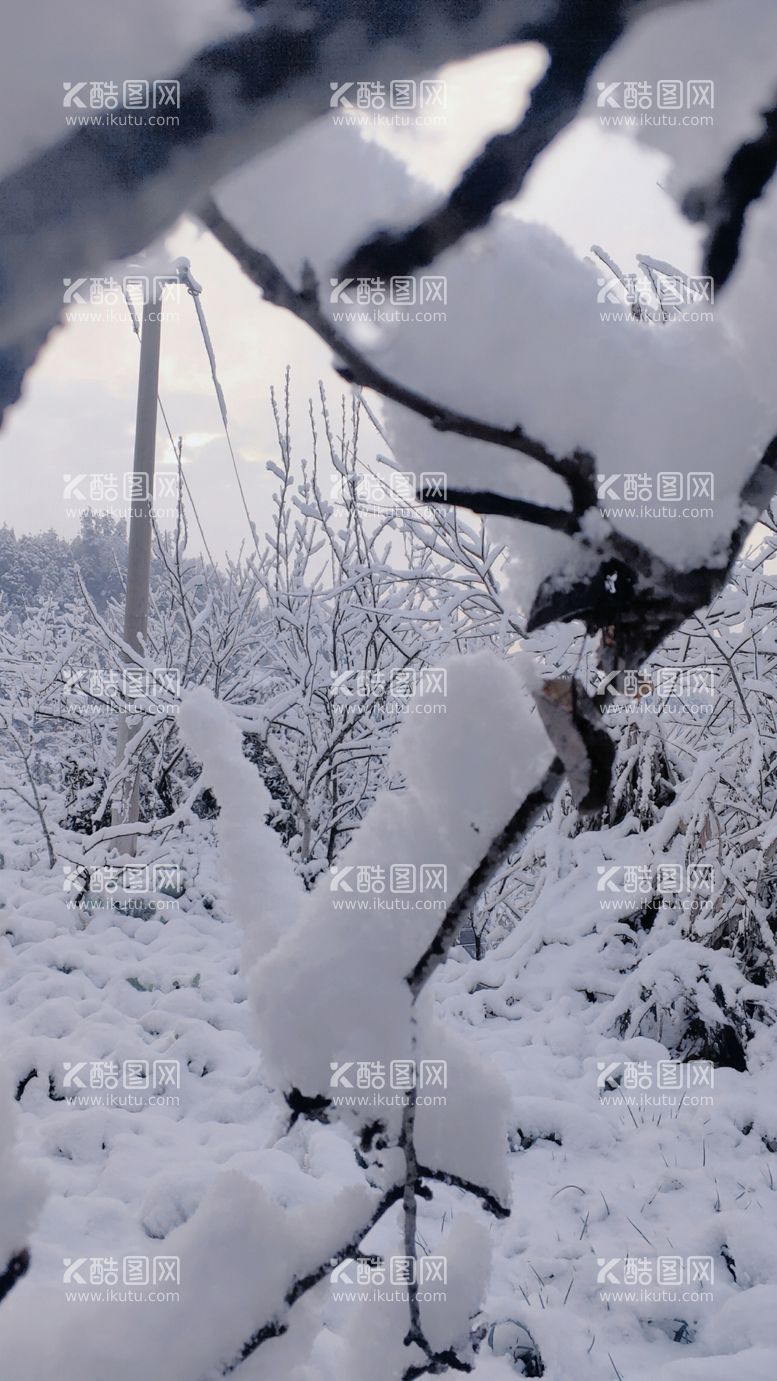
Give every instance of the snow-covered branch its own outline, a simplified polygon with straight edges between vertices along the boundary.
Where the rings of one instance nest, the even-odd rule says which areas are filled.
[[[704,187],[698,187],[687,193],[683,202],[683,209],[691,221],[705,223],[708,228],[704,254],[704,272],[712,278],[718,289],[727,282],[738,262],[746,217],[749,209],[765,192],[774,176],[777,165],[777,104],[762,112],[763,129],[757,137],[737,148],[717,180]]]
[[[623,4],[621,0],[604,0],[593,10],[586,0],[563,0],[524,33],[525,38],[542,44],[549,51],[549,66],[532,93],[528,108],[519,124],[511,131],[494,136],[465,171],[443,205],[418,224],[400,232],[381,231],[350,255],[340,271],[340,277],[391,277],[406,275],[430,264],[469,233],[486,225],[498,205],[517,196],[536,160],[577,115],[592,70],[622,32],[639,7]]]
[[[426,397],[388,377],[350,343],[320,306],[316,281],[312,270],[307,269],[302,289],[296,290],[269,256],[248,243],[235,226],[229,222],[211,197],[197,208],[198,217],[232,255],[249,278],[261,289],[266,300],[291,312],[317,333],[343,365],[339,370],[342,376],[357,385],[368,388],[424,417],[438,432],[449,432],[505,447],[532,458],[556,474],[567,477],[568,467],[545,447],[542,442],[528,435],[520,425],[507,429],[494,426],[485,421],[463,415]]]

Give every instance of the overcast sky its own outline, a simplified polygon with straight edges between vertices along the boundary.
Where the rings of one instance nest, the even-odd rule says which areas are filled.
[[[124,475],[131,467],[139,347],[127,313],[119,306],[111,319],[90,320],[86,309],[53,335],[26,384],[23,400],[9,414],[0,436],[1,520],[21,532],[52,528],[69,535],[78,529],[78,503],[64,499],[66,475]],[[286,364],[292,367],[296,446],[304,453],[309,444],[304,422],[307,398],[322,380],[334,399],[343,392],[323,344],[288,314],[267,305],[213,238],[187,217],[176,226],[165,243],[170,259],[186,255],[200,284],[227,403],[242,482],[260,530],[264,529],[273,482],[264,468],[267,460],[278,456],[268,389],[282,384]],[[514,208],[521,217],[549,225],[581,256],[598,241],[628,270],[641,251],[691,269],[696,261],[698,238],[662,187],[666,165],[662,157],[588,120],[577,122],[541,162]],[[185,299],[166,308],[159,391],[174,435],[183,435],[187,475],[214,557],[235,553],[248,532],[192,303]],[[510,124],[542,66],[541,52],[529,48],[508,51],[447,70],[447,121],[440,129],[371,131],[420,178],[444,193],[489,132]],[[160,420],[157,465],[169,464],[173,453]],[[311,205],[310,234],[315,237],[316,209]]]

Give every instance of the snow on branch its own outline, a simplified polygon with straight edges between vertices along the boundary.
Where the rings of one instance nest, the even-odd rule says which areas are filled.
[[[742,144],[734,153],[717,181],[703,188],[696,188],[686,194],[683,203],[683,211],[693,222],[704,222],[709,226],[704,255],[704,273],[710,276],[718,289],[727,282],[738,261],[747,212],[768,187],[777,167],[777,104],[762,112],[763,129],[755,139]]]
[[[773,444],[767,448],[741,493],[738,520],[729,536],[727,556],[691,570],[677,569],[673,564],[612,525],[597,503],[596,458],[580,450],[561,458],[520,426],[503,428],[452,409],[392,379],[374,365],[338,331],[319,303],[317,285],[312,270],[306,268],[302,287],[296,290],[269,256],[253,247],[210,199],[199,210],[199,216],[271,302],[286,309],[308,324],[343,362],[342,374],[357,386],[368,387],[428,421],[434,429],[516,451],[539,462],[546,470],[564,479],[570,494],[570,508],[556,509],[485,490],[448,489],[447,502],[464,505],[479,513],[502,515],[567,534],[579,549],[578,580],[566,569],[547,578],[535,596],[528,627],[532,629],[556,620],[583,619],[589,632],[617,628],[617,648],[625,663],[648,654],[692,613],[709,602],[719,590],[748,533],[774,491],[777,473]]]
[[[744,485],[738,500],[736,521],[729,537],[724,560],[688,570],[678,570],[620,532],[611,529],[582,579],[570,582],[567,572],[549,576],[537,593],[527,626],[529,632],[554,621],[582,620],[591,634],[605,628],[622,666],[637,665],[692,614],[709,604],[724,585],[746,539],[777,489],[777,436],[771,440]]]
[[[549,16],[527,30],[524,38],[543,44],[550,56],[550,65],[534,89],[528,108],[517,127],[493,137],[468,167],[442,207],[410,229],[399,232],[382,231],[358,248],[341,268],[339,277],[392,277],[406,275],[428,265],[467,234],[487,224],[498,205],[517,196],[536,160],[576,116],[593,68],[623,31],[628,9],[618,0],[606,0],[592,8],[587,0],[563,0]]]
[[[528,793],[506,825],[496,836],[449,906],[441,926],[407,977],[407,982],[415,998],[447,954],[469,916],[475,904],[508,856],[528,831],[542,810],[552,802],[563,778],[564,768],[560,758],[554,758],[540,784]]]
[[[592,11],[584,0],[513,0],[471,0],[458,18],[442,0],[429,0],[422,6],[382,7],[374,23],[366,23],[361,0],[309,0],[271,10],[254,6],[251,27],[205,48],[176,74],[181,93],[181,120],[162,129],[141,124],[81,126],[10,172],[0,183],[0,414],[19,398],[24,378],[62,314],[62,280],[99,272],[106,263],[139,253],[228,173],[328,111],[335,55],[344,52],[362,79],[392,79],[401,58],[403,76],[431,70],[507,44],[534,41],[547,44],[553,60],[519,129],[490,141],[429,231],[421,232],[426,253],[432,256],[489,217],[495,205],[517,191],[535,159],[576,114],[591,68],[623,29],[643,11],[680,0],[607,0]]]
[[[106,262],[138,253],[199,200],[221,177],[328,110],[334,53],[345,52],[364,79],[393,77],[399,53],[406,73],[428,70],[502,44],[520,41],[545,0],[527,0],[507,7],[492,0],[475,0],[467,6],[466,22],[452,22],[448,5],[432,0],[418,13],[415,7],[395,6],[381,13],[379,24],[365,24],[360,0],[310,0],[258,13],[248,30],[207,47],[177,73],[181,94],[181,123],[160,129],[143,124],[82,126],[11,172],[0,184],[0,413],[19,397],[24,376],[62,313],[62,279],[98,272]]]
[[[213,199],[209,199],[196,209],[198,217],[236,260],[245,273],[261,290],[266,300],[291,312],[310,327],[328,345],[343,364],[338,372],[356,385],[367,387],[427,419],[438,432],[449,432],[506,447],[536,460],[554,473],[567,478],[568,466],[556,457],[537,439],[530,436],[518,425],[508,430],[461,414],[430,399],[386,376],[346,339],[321,308],[318,298],[318,287],[311,268],[306,267],[302,289],[296,290],[269,256],[248,243],[233,224],[226,219]]]
[[[203,779],[197,785],[212,787],[223,812],[218,826],[230,906],[244,930],[247,959],[254,960],[270,948],[305,897],[278,835],[264,824],[272,809],[271,795],[254,765],[242,752],[242,734],[235,719],[224,711],[206,688],[196,688],[184,698],[180,716],[180,731],[196,759],[204,764]]]
[[[285,928],[266,953],[254,949],[247,977],[263,1064],[295,1113],[340,1118],[360,1139],[358,1161],[381,1194],[371,1224],[402,1197],[406,1256],[416,1256],[416,1200],[428,1197],[429,1180],[471,1195],[498,1218],[507,1216],[506,1143],[506,1090],[499,1076],[484,1066],[462,1038],[439,1024],[425,986],[455,940],[472,906],[521,834],[551,800],[563,774],[534,711],[517,666],[484,652],[449,664],[446,716],[423,722],[411,715],[402,727],[392,753],[393,770],[406,779],[405,791],[383,791],[332,869],[284,915]],[[228,707],[200,689],[184,701],[181,731],[203,763],[204,779],[215,783],[221,809],[217,828],[228,858],[237,915],[266,906],[269,864],[257,870],[237,856],[249,850],[259,860],[275,841],[248,797],[239,760],[239,730]],[[402,1107],[380,1108],[380,1154],[371,1151],[375,1110],[332,1097],[333,1071],[345,1071],[354,1056],[385,1064],[409,1058],[414,1069],[441,1058],[458,1096],[441,1107],[416,1102],[416,1083]],[[411,1289],[411,1326],[405,1344],[419,1347],[428,1367],[466,1366],[459,1353],[467,1344],[458,1315],[444,1322],[427,1319]],[[449,898],[441,924],[425,905],[393,912],[380,906],[381,881],[400,858],[414,875],[432,867],[439,880],[440,904]],[[350,908],[340,908],[340,886],[365,869],[379,884],[356,928]],[[264,1318],[238,1351],[230,1368],[278,1333],[279,1320]],[[327,1273],[324,1263],[287,1292],[288,1306]],[[337,1249],[328,1266],[356,1252],[368,1227]],[[406,1374],[423,1375],[411,1352]],[[512,806],[509,826],[499,828]]]
[[[357,1255],[364,1239],[392,1206],[403,1197],[404,1184],[396,1184],[385,1192],[372,1207],[370,1213],[354,1232],[350,1238],[322,1261],[290,1284],[284,1298],[285,1308],[290,1309],[308,1292],[325,1279],[338,1264]],[[231,1360],[223,1368],[221,1374],[225,1376],[230,1375],[264,1343],[286,1331],[288,1324],[276,1318],[268,1320],[258,1327],[244,1342]]]

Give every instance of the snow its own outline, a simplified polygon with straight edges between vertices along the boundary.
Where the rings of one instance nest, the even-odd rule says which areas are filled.
[[[53,142],[66,138],[69,132],[63,107],[63,82],[117,81],[120,91],[123,81],[138,78],[171,78],[202,46],[244,29],[247,18],[231,0],[135,0],[131,8],[112,6],[109,24],[102,0],[71,0],[66,12],[55,2],[44,0],[33,8],[20,7],[14,14],[13,42],[4,45],[0,58],[0,83],[14,111],[14,119],[5,122],[0,139],[0,169],[4,175]],[[40,42],[45,32],[48,42]]]
[[[270,949],[302,903],[304,894],[277,835],[268,828],[257,830],[256,821],[266,819],[272,808],[272,800],[261,778],[242,752],[242,733],[237,723],[204,687],[191,692],[182,707],[180,719],[181,732],[196,758],[204,765],[206,783],[211,786],[221,806],[219,835],[230,903],[245,932],[246,954],[249,960]]]
[[[720,174],[739,145],[756,137],[762,128],[759,113],[774,103],[774,74],[772,56],[777,38],[777,15],[770,0],[741,0],[734,8],[723,0],[711,0],[702,13],[692,4],[670,5],[642,16],[613,47],[598,66],[582,114],[592,119],[603,113],[597,108],[598,82],[650,81],[654,91],[658,80],[691,77],[714,81],[714,104],[711,111],[699,108],[690,114],[713,113],[711,124],[655,119],[638,126],[620,125],[617,132],[634,136],[671,155],[671,186],[679,196],[690,187],[703,186]],[[650,115],[661,115],[653,104]]]
[[[38,817],[14,790],[20,763],[4,740],[0,830],[2,1077],[0,1081],[0,1270],[29,1247],[31,1264],[0,1307],[0,1381],[212,1380],[235,1373],[239,1381],[396,1381],[423,1351],[405,1344],[408,1299],[343,1288],[339,1268],[385,1270],[405,1253],[401,1203],[376,1211],[406,1180],[407,1101],[364,1097],[354,1069],[444,1063],[445,1084],[419,1085],[414,1120],[417,1267],[445,1260],[445,1290],[419,1299],[422,1328],[433,1351],[455,1350],[478,1381],[508,1381],[537,1347],[548,1381],[721,1381],[773,1379],[777,1354],[777,986],[774,976],[773,606],[774,545],[740,565],[721,601],[663,651],[680,664],[722,669],[725,683],[706,727],[657,717],[649,730],[623,706],[608,719],[618,742],[618,794],[601,818],[577,819],[566,796],[556,800],[492,886],[490,932],[479,961],[457,944],[415,999],[407,980],[497,833],[543,777],[554,754],[531,698],[542,669],[570,673],[590,646],[579,628],[537,634],[512,656],[513,618],[547,568],[574,575],[577,553],[567,540],[500,519],[509,569],[483,545],[483,560],[515,598],[460,575],[468,599],[483,610],[485,650],[451,651],[457,639],[458,567],[401,601],[391,561],[412,567],[432,538],[393,528],[372,565],[348,528],[326,554],[362,602],[330,606],[323,565],[275,639],[285,686],[262,699],[252,676],[265,652],[263,589],[250,586],[239,612],[251,632],[217,699],[208,679],[182,696],[181,797],[210,789],[219,813],[181,811],[138,842],[142,865],[168,851],[184,871],[184,890],[133,911],[128,889],[76,903],[62,865],[96,861],[103,844],[60,823],[55,735],[24,705],[14,711],[34,740],[58,864],[49,871]],[[709,321],[651,329],[601,318],[596,269],[546,230],[505,210],[433,266],[446,280],[446,321],[342,325],[386,372],[446,404],[538,437],[558,455],[588,449],[602,474],[701,470],[715,476],[714,512],[696,525],[621,513],[611,523],[681,569],[723,562],[742,483],[774,428],[773,323],[763,275],[774,259],[774,192],[748,218],[749,259]],[[216,189],[224,210],[295,279],[310,257],[325,289],[348,250],[382,223],[410,223],[438,195],[374,142],[322,120]],[[715,127],[640,133],[674,159],[676,190],[719,168],[766,100],[774,16],[761,0],[664,7],[637,23],[593,78],[658,80],[676,64],[719,82]],[[428,654],[446,648],[444,713],[430,715],[420,691],[394,724],[375,716],[347,750],[377,765],[339,835],[307,854],[299,825],[346,713],[331,694],[333,608],[372,645],[402,622]],[[564,486],[531,460],[442,433],[388,404],[384,428],[400,470],[443,470],[450,482],[563,505]],[[193,12],[167,0],[142,34],[136,10],[89,47],[108,64],[179,65],[202,43],[247,21],[221,0],[199,0]],[[131,1301],[71,1290],[64,1267],[130,1258],[178,1261],[175,1299]],[[650,870],[713,861],[715,886],[693,902],[651,885],[613,896],[599,885],[609,869]],[[602,1282],[601,1263],[637,1267],[646,1279],[666,1257],[708,1262],[711,1287],[668,1296]],[[8,167],[55,136],[61,72],[34,120],[21,119],[0,150]],[[123,1100],[90,1072],[147,1063],[178,1068],[163,1097],[147,1085]],[[93,5],[80,2],[56,63],[83,62],[84,33],[102,32]],[[306,486],[289,493],[303,546],[314,538],[317,504]],[[282,718],[285,736],[270,769],[243,751]],[[212,600],[193,606],[192,645],[217,618]],[[25,44],[53,15],[22,16]],[[592,542],[607,529],[603,517],[586,524]],[[349,477],[344,439],[333,466]],[[15,660],[3,651],[3,695]],[[367,575],[387,594],[362,596]],[[252,1351],[259,1329],[280,1332]],[[667,1067],[686,1081],[663,1088]]]
[[[330,1058],[400,1058],[407,1050],[408,1005],[401,981],[438,921],[422,913],[335,912],[325,874],[310,893],[298,887],[268,825],[266,790],[242,757],[234,712],[199,689],[183,703],[183,726],[220,801],[219,820],[188,825],[182,853],[201,860],[197,881],[174,912],[146,920],[102,907],[85,914],[67,906],[60,879],[42,867],[1,869],[7,949],[2,977],[8,1074],[15,1084],[37,1069],[20,1096],[18,1159],[48,1186],[36,1225],[28,1209],[11,1236],[31,1246],[31,1267],[0,1308],[0,1347],[6,1369],[31,1381],[102,1381],[107,1370],[121,1381],[149,1372],[178,1381],[213,1381],[257,1326],[287,1314],[283,1298],[294,1279],[325,1262],[371,1214],[378,1193],[402,1175],[401,1155],[370,1156],[369,1187],[353,1153],[352,1131],[375,1111],[341,1106],[330,1124],[289,1120],[281,1089],[328,1092]],[[541,887],[516,928],[477,965],[456,950],[419,1002],[417,1055],[448,1059],[447,1105],[416,1110],[419,1162],[474,1180],[511,1207],[510,1219],[495,1220],[474,1196],[433,1181],[433,1201],[418,1200],[422,1253],[447,1257],[446,1299],[421,1303],[424,1326],[434,1347],[465,1346],[469,1318],[494,1325],[494,1350],[532,1335],[551,1381],[601,1381],[612,1360],[624,1377],[678,1381],[739,1369],[757,1378],[774,1355],[776,1094],[774,990],[747,983],[733,959],[681,936],[669,904],[658,910],[652,930],[638,938],[623,914],[603,912],[595,878],[602,862],[671,857],[672,836],[701,806],[693,774],[687,798],[639,836],[626,823],[569,837],[542,826],[533,849],[548,852]],[[338,864],[432,856],[448,863],[450,897],[494,830],[547,763],[549,749],[525,689],[525,656],[504,661],[482,653],[450,665],[446,716],[408,718],[396,740],[392,768],[408,785],[382,793]],[[365,1375],[393,1381],[410,1358],[403,1346],[406,1304],[340,1299],[327,1276],[289,1312],[290,1333],[263,1345],[240,1369],[249,1380],[340,1381]],[[716,991],[730,1012],[751,1012],[747,1071],[718,1066],[709,1104],[674,1095],[658,1108],[597,1089],[598,1065],[633,1061],[653,1071],[677,1054],[682,994],[692,994],[709,1025],[723,1018]],[[123,1304],[66,1300],[63,1258],[158,1253],[180,1256],[180,1302]],[[73,1106],[64,1099],[64,1062],[143,1057],[181,1059],[179,1105]],[[664,1254],[712,1256],[714,1303],[601,1302],[597,1260]],[[394,1207],[362,1243],[385,1258],[402,1251],[399,1210]],[[517,1369],[483,1341],[473,1375],[503,1381]],[[3,854],[21,857],[29,824],[15,810],[4,816]],[[690,1339],[673,1341],[682,1322]],[[47,1329],[30,1328],[44,1312]]]
[[[29,1233],[38,1211],[43,1195],[43,1184],[40,1177],[20,1163],[16,1147],[17,1115],[11,1099],[10,1079],[4,1069],[0,1086],[0,1207],[0,1276],[4,1273],[13,1257],[25,1250]]]
[[[413,895],[407,910],[383,909],[369,898],[356,927],[352,910],[334,910],[332,892],[320,884],[297,924],[291,924],[275,948],[248,976],[261,1050],[274,1077],[309,1096],[330,1094],[331,1070],[347,1060],[390,1062],[409,1057],[411,995],[405,979],[442,922],[444,902],[455,895],[491,840],[543,774],[553,754],[515,667],[483,652],[449,665],[446,715],[429,719],[411,716],[401,728],[389,766],[408,781],[405,792],[386,792],[376,801],[355,838],[341,853],[336,868],[379,867],[385,879],[398,859],[419,869],[431,865],[446,868],[446,885],[434,912],[420,908]],[[499,1139],[487,1134],[492,1123],[499,1125],[501,1100],[489,1074],[472,1069],[469,1057],[421,1015],[418,1037],[419,1058],[449,1059],[458,1082],[458,1098],[449,1101],[443,1132],[425,1132],[426,1108],[417,1110],[419,1144],[441,1156],[442,1167],[484,1184],[497,1172]],[[479,1118],[475,1125],[460,1099],[471,1095]],[[391,1107],[386,1114],[389,1125],[396,1125],[400,1110]],[[373,1116],[356,1107],[355,1117]],[[483,707],[488,702],[488,722],[483,722]]]
[[[612,524],[680,569],[692,569],[706,559],[722,562],[738,512],[737,499],[743,479],[756,464],[777,423],[773,400],[756,395],[743,351],[739,316],[729,321],[727,296],[713,305],[712,320],[676,321],[651,329],[603,307],[600,297],[601,267],[582,261],[545,226],[526,223],[505,210],[484,230],[436,259],[433,272],[446,278],[445,321],[407,319],[339,325],[387,375],[449,407],[511,429],[517,424],[560,457],[579,449],[594,455],[602,478],[628,471],[652,478],[667,470],[687,474],[703,455],[705,470],[714,474],[714,510],[701,521],[676,523],[657,521],[654,513],[615,511]],[[248,238],[273,256],[295,283],[306,259],[316,268],[324,305],[346,254],[378,226],[407,224],[429,207],[428,189],[384,149],[354,130],[321,121],[266,157],[254,161],[216,190],[220,206]],[[443,471],[452,487],[488,489],[560,507],[569,506],[564,484],[522,455],[439,431],[396,404],[384,404],[389,440],[402,471]],[[520,526],[523,591],[559,562],[576,559],[568,540]],[[348,178],[349,199],[332,198],[327,193],[335,175]],[[299,207],[303,196],[318,208],[315,237]],[[514,545],[515,525],[500,519],[493,531]],[[473,369],[473,354],[490,358],[489,370]],[[457,348],[462,338],[470,343],[466,353]]]

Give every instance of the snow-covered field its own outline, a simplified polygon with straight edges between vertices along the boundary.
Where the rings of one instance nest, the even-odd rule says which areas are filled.
[[[777,1283],[777,1104],[772,991],[745,983],[734,961],[680,937],[672,908],[660,909],[649,933],[602,909],[596,862],[624,849],[623,829],[616,828],[561,841],[539,897],[516,930],[477,964],[459,947],[434,980],[438,1012],[490,1072],[506,1080],[506,1220],[454,1185],[434,1184],[432,1199],[420,1202],[418,1233],[425,1257],[446,1257],[446,1300],[420,1304],[429,1338],[463,1307],[487,1331],[472,1362],[486,1381],[533,1370],[537,1352],[548,1378],[686,1381],[773,1377]],[[2,1381],[97,1381],[163,1375],[170,1381],[215,1378],[266,1316],[292,1235],[298,1260],[312,1264],[359,1209],[365,1181],[346,1120],[296,1119],[264,1069],[241,971],[242,932],[230,913],[213,824],[192,825],[183,836],[181,859],[189,885],[182,898],[128,899],[76,907],[59,874],[31,864],[38,843],[20,811],[4,813],[2,888],[4,1064],[18,1093],[17,1156],[46,1189],[30,1242],[32,1266],[3,1305],[0,1328]],[[401,1373],[404,1298],[352,1259],[293,1306],[289,1337],[268,1341],[236,1370],[240,1377],[395,1378]],[[724,1007],[752,1013],[747,1071],[708,1064],[701,1046],[678,1064],[678,995],[695,995],[712,1031]],[[135,1300],[110,1301],[130,1289],[120,1277],[127,1259],[177,1258],[176,1299],[150,1300],[148,1286],[135,1286]],[[401,1251],[398,1207],[362,1243],[362,1251],[389,1259]],[[147,1061],[150,1087],[126,1089],[124,1071],[145,1069],[125,1062]],[[302,1041],[311,1032],[304,1009],[289,1010]],[[63,1281],[64,1262],[76,1263],[76,1280]]]
[[[46,1],[17,15],[16,41],[0,51],[0,313],[0,412],[16,528],[0,527],[0,1381],[402,1381],[464,1373],[482,1381],[774,1381],[777,1376],[777,499],[774,281],[777,148],[774,0],[465,0],[140,1],[113,14],[105,0]]]

